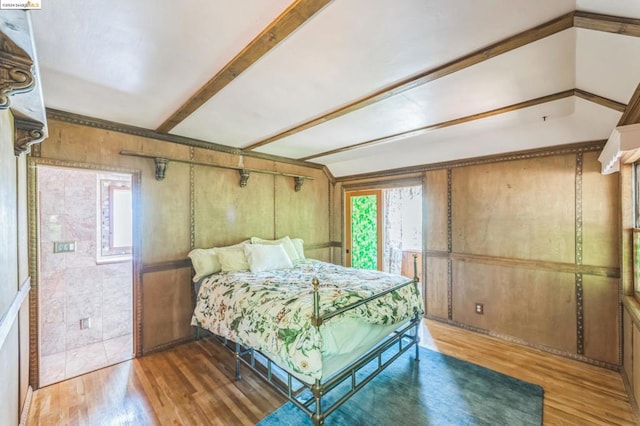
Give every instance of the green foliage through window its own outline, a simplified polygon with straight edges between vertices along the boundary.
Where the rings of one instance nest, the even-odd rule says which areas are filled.
[[[377,230],[377,195],[367,195],[365,196],[356,196],[351,198],[352,204],[351,213],[352,253],[352,267],[356,268],[377,270],[377,249],[378,245]]]

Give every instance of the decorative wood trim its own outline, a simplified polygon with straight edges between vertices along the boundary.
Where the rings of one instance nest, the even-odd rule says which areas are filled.
[[[29,153],[31,145],[41,142],[45,138],[44,124],[14,109],[11,109],[14,120],[14,153],[16,157],[24,153]]]
[[[438,79],[531,43],[573,27],[574,13],[571,12],[540,25],[485,47],[446,64],[426,71],[416,76],[403,80],[398,83],[386,87],[370,95],[321,116],[315,118],[244,148],[249,151],[339,117],[407,91],[424,84]]]
[[[32,71],[33,61],[29,54],[21,48],[9,37],[0,30],[0,109],[5,109],[9,108],[11,103],[9,97],[16,94],[27,92],[33,89],[35,85],[35,79]]]
[[[302,162],[330,155],[368,147],[391,141],[420,135],[435,130],[461,124],[486,118],[497,115],[503,114],[525,108],[574,96],[574,90],[571,89],[525,101],[499,108],[446,121],[437,123],[371,140],[354,144],[336,149],[315,154],[301,158]]]
[[[522,151],[518,151],[480,157],[415,166],[392,169],[384,171],[345,176],[336,178],[336,182],[345,184],[345,182],[369,179],[384,178],[388,178],[400,175],[404,175],[442,169],[494,163],[498,162],[537,158],[559,155],[574,154],[578,152],[593,152],[602,150],[607,140],[598,140],[573,144],[561,145]]]
[[[640,84],[638,84],[623,114],[618,123],[618,126],[622,126],[632,124],[640,123]]]
[[[519,338],[494,332],[454,321],[429,315],[424,316],[428,319],[458,327],[463,329],[498,338],[506,341],[537,349],[549,353],[604,368],[619,372],[620,370],[620,366],[611,364],[584,356],[571,353],[556,349],[548,346],[531,343]]]
[[[575,180],[575,262],[577,266],[583,265],[583,225],[582,202],[582,182],[583,160],[583,154],[579,152],[576,155]],[[576,336],[577,340],[576,345],[578,355],[584,355],[584,317],[583,284],[583,277],[582,273],[575,273],[575,280],[576,308]]]
[[[31,277],[28,277],[20,286],[19,290],[15,295],[4,314],[0,318],[0,349],[3,345],[13,326],[24,301],[28,295],[31,289]]]
[[[38,243],[37,220],[38,216],[37,187],[36,158],[28,157],[27,180],[28,238],[28,253],[29,273],[31,277],[33,291],[30,292],[29,299],[29,384],[34,389],[39,389],[39,327],[38,296],[37,298],[39,277],[38,272]]]
[[[132,179],[133,211],[139,211],[142,199],[141,188],[141,172],[138,170],[95,164],[43,158],[29,157],[28,159],[28,188],[27,192],[28,208],[29,248],[29,272],[31,276],[33,290],[30,294],[29,301],[29,341],[30,363],[30,385],[35,389],[39,389],[39,339],[38,288],[39,284],[38,267],[38,229],[37,225],[38,213],[37,190],[37,165],[43,165],[131,174]],[[133,214],[133,233],[134,243],[132,256],[133,274],[133,311],[134,333],[135,357],[142,355],[142,322],[141,261],[140,252],[142,245],[141,235],[142,225],[140,215]]]
[[[620,371],[625,389],[627,395],[632,409],[636,418],[640,419],[640,409],[635,398],[633,388],[624,368],[621,368]]]
[[[473,254],[428,250],[425,257],[436,258],[442,258],[465,262],[477,263],[500,266],[540,270],[567,273],[614,278],[620,278],[620,272],[619,268],[613,267],[607,267],[592,265],[588,265],[535,260],[511,258],[485,255],[477,255]]]
[[[447,294],[448,316],[449,321],[453,319],[453,264],[451,256],[453,245],[452,214],[452,169],[448,167],[447,172],[447,252],[449,256],[447,263]]]
[[[343,246],[342,242],[340,241],[329,241],[331,242],[321,243],[309,244],[304,247],[305,251],[309,250],[313,250],[329,248],[342,248]]]
[[[640,302],[633,296],[628,295],[623,297],[622,302],[624,306],[629,314],[629,317],[632,321],[636,327],[640,328]]]
[[[581,89],[575,88],[573,91],[575,96],[582,99],[592,102],[607,108],[615,110],[615,111],[624,112],[627,106],[626,104],[615,101],[589,92]]]
[[[158,132],[168,132],[196,110],[277,45],[328,4],[332,0],[297,0],[284,11],[241,51],[162,124],[157,128]]]
[[[417,173],[415,177],[406,177],[395,179],[392,181],[382,179],[380,180],[376,180],[359,183],[346,184],[342,186],[346,191],[363,190],[375,188],[376,189],[400,188],[408,186],[417,186],[421,184],[422,180],[422,175]]]
[[[189,171],[189,177],[190,181],[189,185],[190,195],[190,248],[192,251],[195,247],[195,235],[196,231],[195,216],[196,209],[195,190],[195,168],[194,164],[190,164]],[[194,161],[195,157],[195,152],[192,146],[190,149],[190,161]]]
[[[321,164],[296,160],[289,158],[255,152],[246,152],[240,149],[201,140],[163,133],[148,129],[110,121],[67,112],[53,109],[47,107],[46,111],[48,119],[64,122],[72,124],[95,128],[131,135],[198,148],[231,154],[240,155],[247,157],[255,158],[317,169],[322,169],[327,166]]]
[[[574,12],[574,21],[573,25],[577,28],[587,29],[618,34],[637,37],[640,37],[640,19],[636,19],[579,11]]]
[[[188,259],[184,259],[169,261],[153,263],[143,264],[141,270],[142,274],[172,270],[186,268],[191,268],[192,265],[190,259],[186,258]]]

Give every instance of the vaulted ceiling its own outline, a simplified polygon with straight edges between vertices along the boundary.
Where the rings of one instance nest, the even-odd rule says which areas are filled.
[[[323,164],[337,177],[537,148],[606,139],[617,125],[640,80],[640,2],[636,0],[304,0],[192,0],[185,2],[149,0],[96,2],[59,0],[43,2],[43,9],[31,12],[46,106],[53,110],[72,113],[238,150]]]

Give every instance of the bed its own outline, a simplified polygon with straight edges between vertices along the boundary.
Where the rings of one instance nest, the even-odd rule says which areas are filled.
[[[314,424],[323,424],[326,417],[398,357],[415,345],[418,360],[418,328],[423,312],[422,299],[416,284],[418,280],[376,271],[352,269],[295,255],[289,246],[289,262],[282,260],[281,266],[274,269],[273,259],[260,267],[253,267],[256,262],[255,252],[277,252],[284,259],[280,249],[243,244],[231,247],[237,262],[244,253],[248,264],[236,264],[206,276],[197,276],[197,298],[191,325],[210,332],[234,352],[236,361],[236,378],[241,379],[240,367],[244,365],[256,372],[312,418]],[[349,378],[352,386],[329,402],[324,399],[327,394]],[[359,369],[372,362],[378,365],[371,377],[361,377]],[[227,248],[213,250],[224,262]]]

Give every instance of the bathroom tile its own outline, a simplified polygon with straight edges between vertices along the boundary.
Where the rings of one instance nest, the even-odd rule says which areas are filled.
[[[66,353],[64,352],[54,354],[40,357],[39,372],[40,370],[40,386],[44,386],[61,381],[65,379],[66,365]]]
[[[67,351],[65,377],[68,378],[83,374],[104,367],[108,365],[106,354],[103,343],[99,341],[99,343],[87,345]]]
[[[39,257],[40,255],[40,272],[43,273],[59,271],[64,271],[66,266],[64,253],[53,253],[53,243],[51,242],[49,243],[41,243],[40,246]]]
[[[99,266],[95,264],[97,255],[95,241],[91,240],[89,241],[73,238],[76,243],[76,252],[65,253],[67,268],[94,268],[96,273],[99,273]],[[95,274],[87,270],[87,274]]]
[[[39,311],[40,324],[52,323],[50,324],[57,323],[65,324],[65,297],[47,298],[44,297],[40,299]]]
[[[59,241],[63,239],[63,235],[64,221],[63,216],[58,212],[55,214],[51,214],[47,215],[41,214],[40,225],[40,240],[41,244],[45,244],[55,241]]]
[[[128,360],[133,357],[133,341],[132,334],[129,334],[103,341],[108,363],[113,364]]]
[[[65,290],[68,297],[88,294],[93,295],[101,295],[102,291],[102,273],[100,269],[96,267],[80,267],[76,268],[69,268],[65,270]]]
[[[55,299],[53,298],[65,297],[65,272],[61,270],[62,271],[55,271],[41,272],[39,279],[39,296],[40,300]]]
[[[65,323],[41,323],[40,328],[40,353],[44,356],[66,351],[66,327]]]

